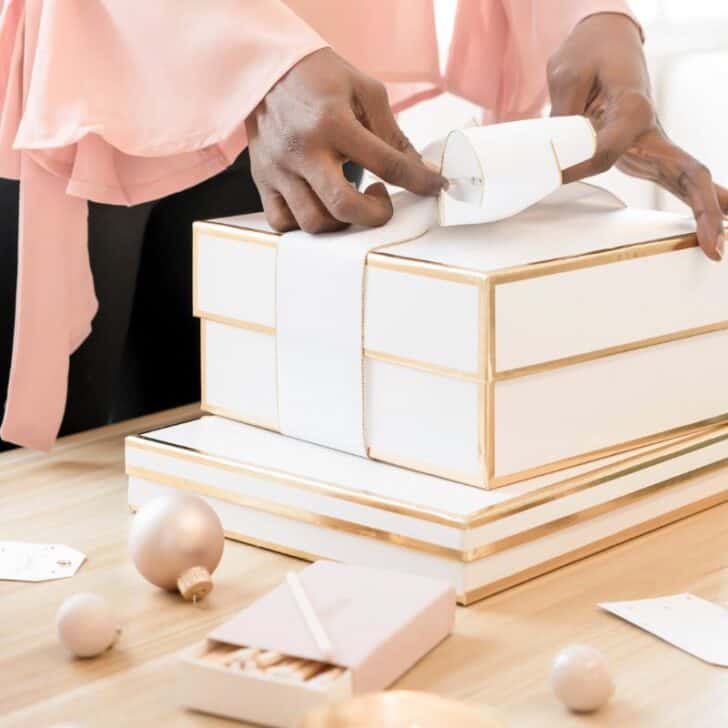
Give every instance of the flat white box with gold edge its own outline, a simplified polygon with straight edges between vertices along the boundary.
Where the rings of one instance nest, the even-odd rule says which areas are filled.
[[[725,418],[728,402],[723,363],[728,359],[728,266],[709,262],[697,247],[690,221],[679,215],[646,210],[616,209],[567,187],[521,214],[498,223],[432,230],[417,239],[376,250],[367,256],[364,342],[365,428],[370,458],[486,488],[502,486],[675,436]],[[207,411],[277,431],[276,296],[276,236],[259,213],[195,224],[195,314],[201,318],[203,367],[202,400]]]
[[[126,470],[129,477],[128,503],[134,510],[155,497],[183,491],[199,494],[215,508],[229,537],[310,560],[321,558],[401,571],[449,581],[464,604],[728,499],[728,479],[723,465],[728,459],[728,428],[711,426],[691,435],[617,455],[494,490],[484,490],[332,450],[216,416],[205,417],[126,439]]]

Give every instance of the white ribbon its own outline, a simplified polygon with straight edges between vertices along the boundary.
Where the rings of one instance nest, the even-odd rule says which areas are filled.
[[[376,248],[421,236],[437,223],[446,226],[490,222],[513,216],[555,191],[562,183],[562,170],[592,157],[595,149],[595,133],[587,118],[575,116],[531,120],[454,131],[443,141],[429,146],[422,156],[441,156],[443,175],[450,180],[450,187],[437,198],[423,198],[404,192],[393,196],[395,211],[392,220],[381,228],[351,228],[342,232],[314,236],[301,232],[286,233],[279,241],[277,252],[277,358],[279,426],[281,433],[362,456],[367,454],[364,418],[363,335],[364,331],[363,308],[367,254]]]

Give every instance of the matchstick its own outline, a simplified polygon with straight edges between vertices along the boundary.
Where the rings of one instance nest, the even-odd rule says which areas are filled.
[[[332,645],[311,603],[305,593],[300,581],[294,572],[287,573],[287,581],[295,601],[313,638],[322,654],[323,660],[327,660],[331,659]]]
[[[274,651],[264,651],[255,657],[255,662],[257,667],[265,669],[277,664],[286,659],[284,655]]]

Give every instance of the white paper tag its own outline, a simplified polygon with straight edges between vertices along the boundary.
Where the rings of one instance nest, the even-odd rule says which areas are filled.
[[[728,667],[728,609],[722,606],[705,600],[688,593],[643,600],[603,603],[598,606],[627,621],[653,634],[661,639],[698,658],[713,665]]]
[[[86,559],[86,555],[63,544],[39,544],[14,541],[0,541],[0,580],[7,580],[36,582],[66,578],[73,576]]]

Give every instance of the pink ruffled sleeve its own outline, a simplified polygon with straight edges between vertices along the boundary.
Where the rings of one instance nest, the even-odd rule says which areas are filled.
[[[531,117],[539,114],[547,100],[546,65],[551,55],[580,21],[595,13],[610,12],[628,15],[636,22],[626,0],[460,0],[458,8],[446,75],[447,90],[486,109],[486,121],[504,121]]]
[[[97,307],[87,254],[86,200],[131,205],[178,191],[205,179],[228,166],[246,145],[244,120],[271,87],[296,61],[328,44],[280,0],[164,0],[120,2],[116,0],[6,0],[0,22],[0,174],[21,179],[18,289],[13,353],[8,395],[0,437],[10,442],[45,449],[53,444],[64,412],[69,354],[86,338]]]

